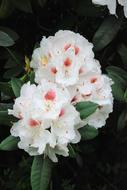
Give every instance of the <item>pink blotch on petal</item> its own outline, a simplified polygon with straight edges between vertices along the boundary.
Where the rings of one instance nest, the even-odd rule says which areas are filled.
[[[77,101],[77,97],[75,96],[74,96],[71,101],[72,103],[76,101]]]
[[[64,50],[67,51],[71,46],[71,44],[67,44],[64,46]]]
[[[78,54],[80,50],[79,47],[74,46],[76,47],[74,47],[75,51],[75,55],[79,55]]]
[[[52,101],[56,98],[56,94],[54,90],[49,90],[45,95],[45,99],[47,100],[51,100]]]
[[[91,83],[95,83],[97,80],[97,78],[95,77],[91,79]]]
[[[79,74],[81,74],[85,72],[85,70],[82,66],[79,70]]]
[[[67,57],[64,62],[64,66],[69,67],[72,63],[71,59],[68,57]]]
[[[59,117],[61,117],[65,114],[65,110],[62,108],[60,112]]]
[[[30,119],[29,122],[30,127],[37,127],[39,125],[39,121],[32,119]]]
[[[51,70],[52,73],[55,74],[57,73],[57,69],[54,67],[52,67]]]

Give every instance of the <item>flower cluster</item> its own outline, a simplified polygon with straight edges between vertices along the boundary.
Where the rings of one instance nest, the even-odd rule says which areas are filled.
[[[108,8],[110,12],[110,14],[114,14],[115,16],[116,12],[116,7],[117,1],[115,0],[92,0],[93,3],[100,5],[107,5]],[[124,12],[126,18],[127,16],[127,0],[118,0],[118,3],[122,6],[124,7]]]
[[[11,129],[11,133],[13,136],[20,137],[20,141],[18,144],[19,148],[23,149],[31,155],[38,155],[43,154],[48,155],[51,160],[55,162],[57,161],[56,154],[66,156],[68,156],[68,143],[78,143],[81,138],[78,129],[86,124],[91,125],[97,128],[104,126],[110,112],[112,112],[113,100],[111,89],[112,82],[110,78],[102,74],[99,62],[94,59],[94,54],[92,50],[93,46],[89,41],[79,34],[69,31],[58,31],[55,35],[47,38],[43,38],[40,44],[40,47],[34,50],[32,57],[31,66],[35,72],[35,81],[38,85],[28,83],[24,84],[21,89],[20,97],[16,98],[13,110],[9,110],[9,114],[13,115],[19,119],[19,121],[15,123]],[[75,109],[75,105],[82,101],[90,101],[98,104],[98,108],[92,115],[81,121],[79,112]]]

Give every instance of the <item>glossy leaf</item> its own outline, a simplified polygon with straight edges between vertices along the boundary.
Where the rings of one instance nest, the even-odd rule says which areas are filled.
[[[17,143],[19,142],[19,138],[14,137],[10,135],[11,136],[9,136],[0,143],[0,150],[2,150],[9,151],[17,149]]]
[[[6,82],[0,82],[0,91],[9,96],[14,97],[14,94],[10,83]]]
[[[43,156],[36,156],[34,159],[32,166],[31,175],[31,182],[32,190],[48,190],[49,183],[51,175],[52,166],[52,162],[48,158],[44,158],[43,160]]]
[[[22,85],[22,81],[21,80],[17,78],[13,78],[11,81],[11,85],[14,93],[16,97],[19,97],[20,95],[20,90]]]
[[[8,115],[8,111],[6,110],[7,111],[4,110],[2,111],[0,111],[0,124],[3,125],[12,126],[12,123],[16,121],[17,121],[17,119],[10,115]]]
[[[106,47],[108,44],[112,42],[112,41],[116,36],[120,29],[122,21],[121,19],[117,18],[114,16],[108,16],[110,17],[106,18],[99,28],[96,32],[93,38],[93,43],[95,47],[94,48],[95,51],[99,51]]]
[[[95,112],[98,107],[98,104],[94,103],[95,102],[91,102],[87,101],[89,102],[80,102],[76,104],[76,108],[78,112],[79,111],[81,119],[85,119],[86,118]]]
[[[97,135],[98,137],[98,130],[95,128],[91,126],[87,125],[88,126],[85,126],[80,129],[79,130],[79,131],[81,135],[81,139],[84,140],[91,140],[95,138]]]
[[[14,41],[8,34],[2,31],[0,31],[0,46],[5,47],[13,46],[15,42]]]
[[[117,127],[118,130],[122,130],[123,128],[127,127],[127,109],[124,109],[120,115],[118,120]]]

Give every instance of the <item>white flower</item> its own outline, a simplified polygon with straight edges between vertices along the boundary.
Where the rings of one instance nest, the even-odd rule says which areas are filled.
[[[70,142],[68,143],[74,142],[72,143],[76,143],[80,141],[80,135],[79,135],[77,130],[75,126],[81,122],[80,119],[79,113],[75,110],[74,106],[73,106],[69,104],[65,107],[62,108],[58,119],[52,123],[51,128],[51,133],[54,134],[57,140],[58,144],[64,144]]]
[[[11,135],[20,138],[18,145],[19,148],[23,149],[31,155],[36,155],[45,154],[49,156],[53,161],[57,161],[56,154],[66,156],[68,156],[68,149],[67,147],[69,143],[76,143],[80,141],[80,135],[77,130],[76,125],[80,123],[80,118],[79,114],[75,109],[70,103],[70,96],[68,90],[53,83],[43,80],[41,84],[37,85],[30,85],[30,83],[24,84],[21,89],[20,97],[17,98],[13,107],[13,110],[9,110],[9,114],[12,114],[20,120],[18,122],[14,123],[11,129]]]
[[[116,14],[116,4],[117,4],[116,0],[92,0],[93,3],[100,5],[107,5],[108,8],[110,12],[110,14]],[[127,16],[127,0],[118,0],[118,3],[124,7],[124,12],[126,18]]]
[[[68,147],[69,143],[77,143],[80,141],[81,137],[78,129],[87,124],[91,125],[97,128],[104,126],[110,112],[112,112],[113,100],[111,89],[112,82],[109,78],[102,74],[99,62],[94,59],[94,54],[92,50],[93,45],[86,40],[83,36],[70,31],[59,31],[54,35],[47,38],[43,38],[40,44],[40,48],[35,49],[32,58],[31,65],[34,69],[35,73],[35,79],[38,85],[28,83],[23,85],[21,89],[20,97],[16,98],[13,108],[13,110],[8,110],[8,114],[12,114],[20,120],[12,125],[11,132],[12,136],[21,138],[18,144],[19,148],[23,149],[31,155],[38,155],[42,154],[46,155],[54,162],[58,162],[57,155],[69,156],[69,152]],[[80,119],[80,115],[74,107],[76,103],[82,101],[90,101],[98,104],[98,109],[91,115],[87,118],[83,120]]]
[[[45,149],[47,144],[48,144],[52,147],[55,147],[56,143],[55,140],[49,131],[44,128],[48,127],[47,128],[51,126],[49,125],[47,125],[46,122],[39,122],[33,119],[29,119],[29,121],[25,121],[24,119],[22,120],[21,120],[16,123],[15,122],[12,128],[11,127],[11,132],[12,136],[19,137],[20,137],[20,141],[18,144],[19,148],[23,149],[31,155],[38,155],[43,154],[43,153]]]
[[[89,72],[92,69],[97,71],[100,72],[100,66],[97,62],[95,63],[93,50],[92,52],[93,45],[87,41],[84,37],[79,34],[69,31],[63,31],[61,30],[56,33],[54,37],[52,36],[48,38],[43,38],[40,44],[40,48],[34,50],[33,57],[32,55],[31,67],[33,67],[35,71],[35,79],[37,83],[40,83],[42,79],[47,79],[62,85],[64,86],[68,86],[73,85],[77,83],[81,74]]]
[[[56,154],[59,155],[61,155],[65,157],[69,156],[69,151],[67,147],[67,144],[59,144],[57,145],[53,148],[52,148],[49,146],[46,147],[45,151],[45,155],[46,155],[54,162],[58,162],[58,158],[57,158]]]
[[[104,75],[100,75],[93,73],[90,74],[92,75],[87,75],[86,77],[82,77],[81,79],[75,88],[75,92],[74,89],[74,87],[70,88],[70,93],[73,94],[72,101],[73,104],[76,104],[77,102],[84,101],[90,101],[98,104],[99,106],[97,110],[90,116],[84,120],[84,125],[88,124],[93,126],[96,128],[98,128],[104,126],[109,115],[109,113],[111,113],[113,109],[113,98],[112,93],[111,86],[113,83],[111,79]]]

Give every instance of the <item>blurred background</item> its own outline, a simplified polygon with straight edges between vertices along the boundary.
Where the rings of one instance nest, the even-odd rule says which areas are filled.
[[[51,190],[127,190],[127,108],[126,104],[127,100],[127,75],[126,71],[127,67],[127,19],[124,18],[122,7],[117,7],[117,13],[118,17],[110,16],[106,7],[95,6],[90,0],[4,0],[0,0],[0,84],[1,96],[0,111],[2,110],[2,106],[7,103],[11,104],[13,100],[9,95],[10,91],[5,90],[12,77],[22,77],[27,72],[26,65],[30,60],[34,48],[38,46],[42,36],[48,36],[53,35],[59,30],[71,30],[81,34],[94,44],[94,48],[95,56],[100,62],[104,73],[108,73],[114,79],[115,83],[113,91],[115,97],[114,106],[114,111],[110,116],[105,127],[99,129],[99,135],[93,139],[92,138],[82,142],[70,153],[71,158],[61,158],[53,171],[52,184]],[[30,173],[32,158],[21,150],[17,150],[10,152],[0,151],[0,188],[6,190],[30,190]],[[10,126],[7,125],[7,118],[4,118],[4,123],[0,114],[0,141],[1,141],[10,134]],[[9,41],[8,36],[10,36],[13,41]],[[120,67],[117,71],[116,67]]]

